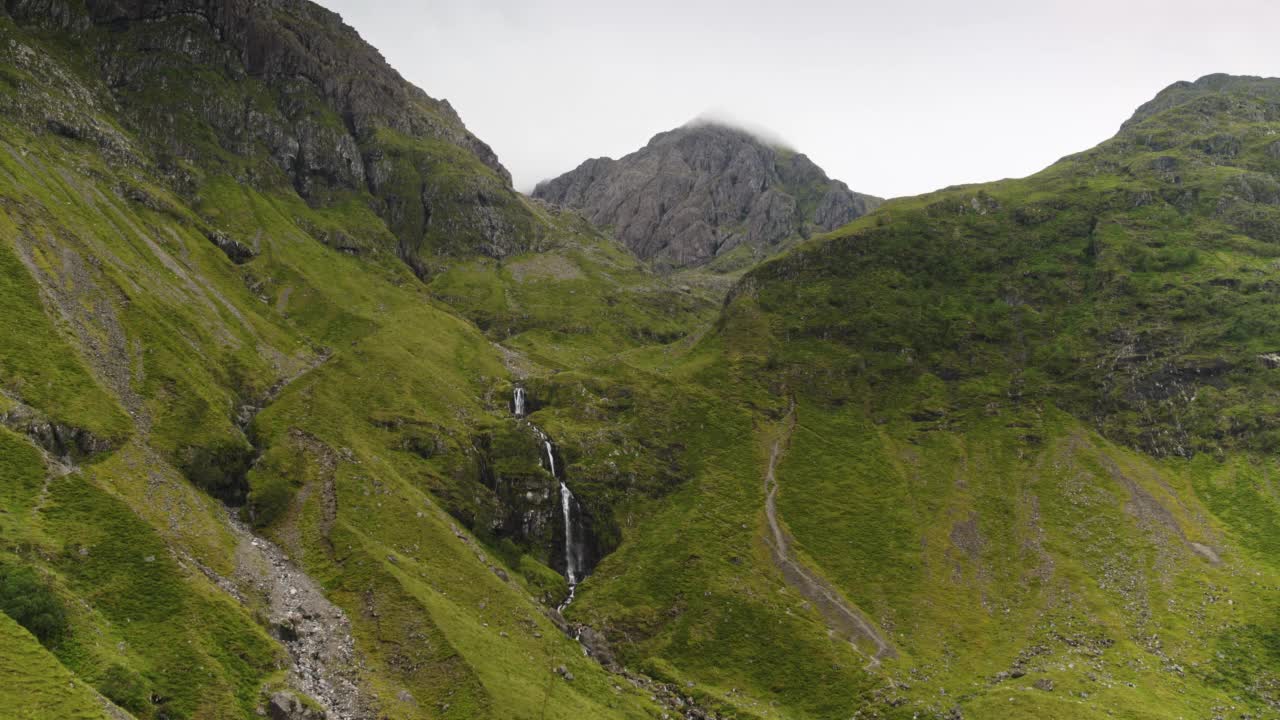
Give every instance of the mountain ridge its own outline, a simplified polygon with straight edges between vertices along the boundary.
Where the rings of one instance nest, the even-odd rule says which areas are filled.
[[[1173,83],[1158,93],[1155,97],[1138,108],[1130,119],[1122,125],[1122,131],[1135,125],[1154,114],[1181,104],[1191,102],[1198,98],[1235,90],[1250,90],[1267,94],[1275,94],[1277,77],[1237,76],[1224,73],[1212,73],[1203,76],[1194,81],[1181,81]]]
[[[191,188],[198,183],[198,168],[224,168],[263,188],[286,182],[313,205],[336,207],[353,200],[364,203],[384,220],[395,240],[333,236],[330,241],[350,252],[392,251],[422,275],[431,274],[424,258],[440,253],[505,255],[537,242],[539,225],[511,185],[510,175],[489,146],[467,130],[452,107],[410,84],[333,12],[303,0],[180,2],[86,2],[11,0],[6,10],[17,21],[78,38],[108,60],[96,69],[129,128],[159,140],[158,169]],[[76,107],[66,105],[46,120],[50,128],[75,136],[93,125]],[[201,83],[181,83],[176,79],[183,73],[198,75]]]
[[[619,159],[593,158],[563,176],[538,183],[532,197],[582,211],[596,226],[611,229],[620,241],[643,258],[670,270],[718,261],[729,270],[776,251],[781,245],[817,231],[831,230],[873,209],[881,200],[850,191],[844,183],[828,179],[825,173],[806,156],[763,139],[749,131],[720,122],[696,120],[677,129],[658,133],[642,148]]]
[[[377,115],[343,117],[351,78],[332,71],[334,95],[283,70],[344,57],[332,14],[305,3],[124,3],[9,0],[0,16],[0,546],[1,714],[149,720],[436,718],[957,718],[1268,717],[1280,708],[1278,492],[1280,227],[1280,108],[1272,82],[1218,80],[1176,89],[1134,126],[1033,176],[897,199],[828,233],[796,233],[754,252],[660,274],[572,210],[524,200],[482,157],[425,126],[451,122],[441,106],[421,106],[422,137]],[[209,7],[292,34],[246,54],[210,28]],[[799,163],[795,208],[816,209],[832,187],[813,163]],[[750,171],[796,156],[742,139]],[[570,588],[573,551],[590,550],[590,575]]]

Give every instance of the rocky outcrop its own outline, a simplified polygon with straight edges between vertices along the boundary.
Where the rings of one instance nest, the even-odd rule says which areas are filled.
[[[54,421],[33,408],[10,399],[12,407],[0,413],[0,425],[26,436],[52,458],[67,464],[80,462],[115,449],[115,443],[108,439],[96,436],[87,430]]]
[[[1134,130],[1145,120],[1176,106],[1197,102],[1202,103],[1205,114],[1224,114],[1233,115],[1246,122],[1274,121],[1280,117],[1280,85],[1272,78],[1210,74],[1193,81],[1179,81],[1162,90],[1156,97],[1139,107],[1132,117],[1121,128],[1125,130]],[[1247,93],[1250,97],[1249,102],[1239,102],[1239,93]],[[1144,139],[1159,144],[1159,139],[1152,136]],[[1228,93],[1236,93],[1235,103]],[[1228,140],[1227,145],[1235,144]]]
[[[565,460],[556,446],[545,433],[526,419],[520,418],[514,426],[474,439],[477,477],[492,494],[493,502],[482,518],[472,520],[474,530],[512,541],[575,583],[589,575],[606,551],[594,527],[595,520],[571,493],[566,498]]]
[[[428,256],[443,253],[501,256],[520,250],[538,236],[536,223],[511,186],[510,176],[489,146],[469,132],[448,102],[435,99],[406,81],[338,15],[306,0],[7,0],[0,6],[19,22],[67,31],[101,63],[99,72],[110,101],[122,110],[136,134],[154,141],[151,161],[182,190],[194,193],[200,183],[190,175],[190,166],[223,171],[260,187],[286,182],[311,204],[322,206],[366,193],[399,242],[395,251],[421,274],[432,271]],[[49,117],[43,122],[49,131],[71,138],[89,138],[81,129],[95,126],[81,117]]]
[[[765,256],[789,240],[837,228],[876,208],[881,200],[851,191],[844,183],[827,178],[825,172],[804,155],[776,147],[744,131],[722,125],[702,123],[656,135],[645,148],[618,160],[603,158],[588,160],[571,172],[540,184],[533,193],[537,199],[581,210],[596,226],[612,229],[616,237],[642,258],[653,260],[658,267],[675,268],[703,264],[745,245],[753,260]]]
[[[324,712],[307,706],[302,700],[292,693],[285,691],[278,691],[271,696],[265,712],[271,720],[327,720]]]
[[[244,264],[257,255],[253,249],[241,242],[230,237],[222,231],[210,230],[206,234],[209,240],[225,254],[234,264]]]

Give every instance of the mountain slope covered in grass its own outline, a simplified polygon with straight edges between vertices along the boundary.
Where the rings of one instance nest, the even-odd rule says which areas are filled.
[[[688,506],[656,515],[600,567],[615,583],[585,595],[576,615],[625,637],[624,656],[657,664],[673,662],[729,695],[755,673],[755,692],[791,693],[788,716],[955,717],[1268,717],[1277,711],[1274,421],[1276,417],[1275,239],[1280,81],[1212,76],[1168,88],[1109,141],[1026,179],[957,188],[888,203],[876,213],[749,271],[733,291],[716,331],[686,360],[691,376],[754,409],[755,444],[741,440],[738,453],[751,458],[727,485],[721,463],[691,484]],[[818,674],[791,679],[773,669],[793,649],[755,642],[761,604],[772,602],[838,634],[845,669],[867,666],[872,688]],[[766,458],[781,438],[775,506],[795,558],[832,587],[892,645],[893,657],[870,662],[880,648],[856,636],[854,654],[825,613],[774,562],[766,516]]]
[[[307,2],[13,2],[0,16],[0,550],[0,715],[39,718],[394,718],[1269,717],[1278,714],[1275,451],[1280,340],[1273,314],[1280,220],[1280,81],[1216,76],[1172,86],[1139,111],[1114,139],[1028,178],[903,199],[735,276],[692,270],[660,274],[575,213],[517,195],[499,162],[446,105],[409,86],[333,14]],[[566,553],[576,546],[585,562],[570,605]]]
[[[334,717],[633,717],[657,714],[662,689],[608,673],[561,630],[552,608],[565,593],[548,538],[534,534],[498,538],[486,520],[509,511],[499,491],[510,483],[555,487],[538,460],[538,440],[509,411],[512,377],[503,360],[538,370],[448,306],[421,279],[442,268],[511,258],[515,280],[531,287],[529,316],[541,317],[549,355],[580,330],[535,302],[541,263],[589,277],[582,292],[618,296],[613,339],[599,342],[602,356],[680,335],[671,326],[682,317],[710,319],[715,304],[695,292],[680,316],[655,298],[685,296],[594,234],[583,234],[512,192],[502,172],[442,109],[441,121],[361,113],[361,98],[327,88],[292,87],[281,69],[263,65],[253,27],[312,23],[343,49],[328,61],[372,52],[319,7],[298,3],[134,10],[74,2],[54,8],[13,3],[0,22],[3,50],[0,252],[4,333],[0,343],[5,491],[0,568],[40,591],[60,618],[45,644],[66,670],[137,718],[254,717],[260,710],[304,718],[318,702]],[[379,162],[398,153],[424,178],[407,196],[314,169],[337,159]],[[281,121],[283,138],[242,137],[219,113],[256,104],[253,130]],[[447,210],[450,183],[492,188],[502,203]],[[432,207],[432,227],[453,246],[437,246],[399,224],[419,201]],[[333,133],[313,150],[360,149],[352,156],[307,156],[313,122]],[[6,700],[6,710],[42,716],[40,694]],[[559,514],[550,494],[526,511],[549,519]],[[505,207],[530,228],[504,237]],[[309,159],[279,158],[271,139]],[[130,81],[113,73],[133,61],[141,64]],[[422,155],[439,151],[453,159],[437,167]],[[438,110],[411,88],[390,89]],[[601,535],[613,520],[601,510]]]

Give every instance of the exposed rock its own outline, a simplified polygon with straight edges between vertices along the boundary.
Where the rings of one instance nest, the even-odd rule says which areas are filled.
[[[953,545],[960,550],[971,560],[975,562],[979,561],[985,541],[981,534],[979,519],[976,512],[971,512],[969,516],[962,520],[958,520],[953,523],[950,538]]]
[[[1189,545],[1193,551],[1211,564],[1216,565],[1221,564],[1221,558],[1217,551],[1211,547],[1197,542],[1190,542]]]
[[[279,691],[272,694],[267,707],[268,716],[273,720],[327,720],[324,712],[309,708],[295,695],[287,691]]]
[[[1265,98],[1273,102],[1280,102],[1280,87],[1267,78],[1247,76],[1234,76],[1223,74],[1210,74],[1192,82],[1182,81],[1176,82],[1162,91],[1153,99],[1142,105],[1121,129],[1133,129],[1148,119],[1172,107],[1198,101],[1218,102],[1227,91],[1246,91],[1259,98]],[[1243,114],[1243,118],[1252,121],[1263,119],[1256,117],[1256,107],[1242,104],[1227,108],[1230,114]]]
[[[199,166],[218,165],[227,153],[246,159],[245,179],[256,185],[278,185],[283,178],[311,203],[324,206],[336,193],[369,191],[373,206],[399,240],[394,250],[420,274],[431,271],[424,256],[434,252],[481,253],[499,257],[524,249],[537,239],[537,225],[511,186],[510,176],[490,147],[468,131],[448,101],[434,99],[406,81],[337,14],[306,0],[11,0],[3,6],[17,22],[64,30],[102,59],[101,79],[139,136],[154,138],[155,161],[180,190],[190,190],[180,159]],[[72,107],[32,120],[51,133],[77,141],[115,142],[93,117]],[[204,134],[186,132],[193,116],[213,131],[215,145]],[[242,249],[215,241],[238,263]],[[182,82],[185,76],[202,78],[202,82]]]
[[[1227,188],[1235,194],[1237,198],[1245,202],[1276,206],[1280,206],[1280,181],[1271,175],[1263,173],[1245,172],[1232,178],[1227,184]]]
[[[247,262],[255,257],[256,253],[245,244],[231,238],[222,231],[211,230],[206,233],[207,238],[224,253],[234,263],[238,265]]]
[[[10,409],[0,413],[0,424],[18,433],[23,434],[54,458],[67,463],[77,462],[114,449],[113,442],[96,436],[87,430],[53,421],[29,406],[15,402]]]
[[[291,661],[287,679],[293,689],[312,698],[323,710],[310,709],[292,692],[282,691],[272,694],[269,710],[272,720],[358,720],[377,716],[376,704],[361,688],[360,676],[364,667],[361,655],[355,648],[350,621],[344,612],[326,598],[318,584],[301,570],[274,544],[253,534],[232,509],[227,512],[228,525],[238,540],[234,586],[256,594],[265,602],[268,622],[289,653]]]
[[[565,517],[561,482],[566,464],[554,442],[528,420],[521,420],[517,425],[473,437],[471,457],[476,479],[491,491],[493,502],[484,506],[471,522],[498,537],[511,540],[561,574],[568,575],[568,556],[565,549]],[[606,552],[594,527],[594,516],[570,493],[570,513],[577,580],[583,579]],[[536,462],[515,464],[502,462],[504,458],[518,457]],[[531,413],[540,403],[530,397],[525,408]],[[502,579],[507,579],[505,571],[495,567],[494,572]]]
[[[744,131],[720,125],[699,123],[656,135],[646,147],[618,160],[599,158],[586,161],[573,171],[538,185],[533,197],[580,210],[598,227],[611,228],[618,238],[643,259],[652,259],[659,267],[674,268],[702,264],[745,244],[757,258],[777,249],[785,241],[842,226],[879,206],[880,199],[850,191],[842,182],[832,180],[806,156],[770,144]]]
[[[577,638],[590,656],[594,658],[604,667],[613,672],[619,672],[621,668],[605,636],[591,627],[584,625],[578,625],[576,634]]]

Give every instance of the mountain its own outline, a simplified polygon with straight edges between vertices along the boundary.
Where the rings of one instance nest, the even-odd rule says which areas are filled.
[[[6,6],[14,21],[84,43],[104,61],[94,72],[111,91],[113,102],[131,132],[155,143],[149,158],[92,115],[95,108],[67,101],[47,108],[43,121],[52,132],[92,142],[131,164],[147,164],[177,187],[193,190],[208,172],[224,173],[260,187],[291,187],[314,207],[339,207],[354,200],[370,206],[392,233],[376,240],[329,232],[325,241],[346,252],[396,251],[421,274],[427,272],[424,258],[435,253],[477,251],[498,257],[520,249],[537,238],[537,225],[510,185],[510,176],[489,147],[469,132],[447,102],[436,100],[406,82],[337,15],[305,0],[187,2],[95,1],[84,4],[15,0]]]
[[[1280,330],[1274,313],[1280,225],[1280,80],[1215,76],[1165,89],[1106,142],[1027,178],[897,199],[829,233],[783,238],[778,256],[750,266],[749,242],[698,267],[661,274],[575,211],[517,195],[497,160],[446,106],[405,83],[333,13],[297,0],[255,2],[10,0],[0,19],[0,717],[34,718],[351,720],[357,718],[1069,718],[1270,717],[1280,711],[1278,470]]]
[[[0,644],[0,714],[7,717],[230,718],[623,717],[652,716],[687,702],[674,684],[587,658],[557,608],[572,589],[562,573],[571,555],[581,578],[621,539],[611,499],[655,503],[679,480],[678,435],[624,429],[638,413],[660,418],[674,393],[608,367],[613,356],[680,340],[711,320],[721,298],[701,286],[658,278],[576,216],[547,210],[513,192],[499,162],[444,104],[407,85],[334,14],[306,2],[9,2],[0,17],[0,598],[6,641]],[[600,403],[576,424],[553,421],[544,408],[589,386]],[[512,415],[515,384],[529,390],[529,418]],[[574,490],[571,516],[561,511],[565,483]],[[569,294],[586,302],[566,313]]]
[[[643,148],[620,159],[599,158],[586,161],[575,170],[537,185],[533,197],[580,211],[596,226],[611,230],[614,236],[641,257],[667,269],[712,264],[725,269],[741,268],[776,251],[790,241],[837,228],[873,210],[882,200],[850,191],[845,184],[831,179],[805,155],[771,144],[743,130],[715,123],[699,122],[657,135]]]
[[[717,327],[687,360],[701,385],[756,411],[750,439],[721,438],[684,495],[687,504],[658,512],[600,568],[614,579],[584,595],[574,615],[610,635],[630,638],[621,655],[630,663],[680,663],[711,684],[777,689],[792,717],[1080,718],[1265,717],[1276,714],[1280,503],[1275,488],[1280,329],[1275,313],[1280,235],[1280,80],[1210,76],[1163,90],[1108,141],[1025,179],[959,187],[888,202],[872,215],[749,270],[731,293]],[[793,636],[782,645],[764,629],[786,612],[802,613],[858,652]],[[814,659],[799,675],[790,658],[802,654]]]

